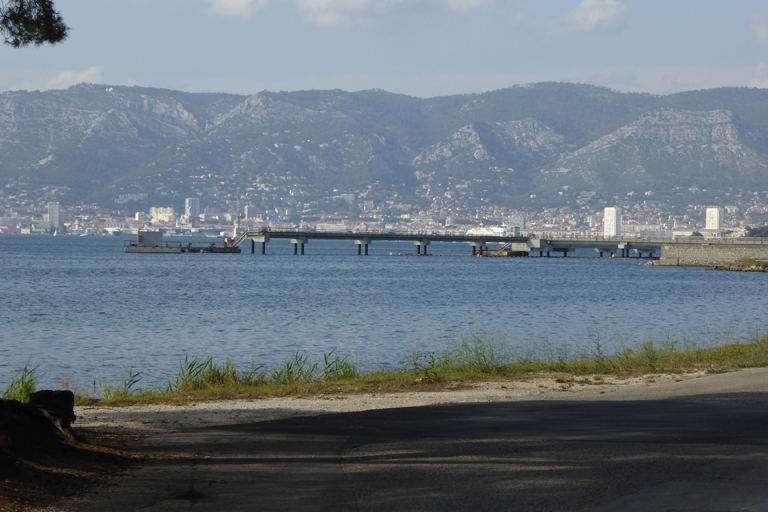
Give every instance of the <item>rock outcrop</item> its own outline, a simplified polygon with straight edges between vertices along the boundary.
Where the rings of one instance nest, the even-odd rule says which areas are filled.
[[[74,394],[70,391],[54,391],[46,390],[32,394],[30,403],[22,403],[16,400],[0,400],[0,450],[8,454],[23,451],[29,445],[42,445],[59,442],[63,439],[74,439],[74,432],[71,425],[76,419],[74,412]]]

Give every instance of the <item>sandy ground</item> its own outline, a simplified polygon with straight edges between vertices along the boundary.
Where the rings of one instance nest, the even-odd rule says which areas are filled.
[[[405,392],[374,394],[352,394],[322,395],[310,398],[279,398],[201,402],[185,405],[148,405],[121,407],[87,406],[74,408],[77,416],[75,428],[103,434],[124,435],[153,435],[216,425],[237,424],[338,412],[349,412],[443,404],[532,400],[604,399],[606,394],[620,393],[658,386],[662,387],[704,376],[704,371],[677,375],[649,375],[624,379],[609,376],[597,381],[594,376],[578,376],[571,382],[556,382],[557,377],[553,375],[536,375],[521,379],[475,383],[462,386],[458,389],[435,392]]]

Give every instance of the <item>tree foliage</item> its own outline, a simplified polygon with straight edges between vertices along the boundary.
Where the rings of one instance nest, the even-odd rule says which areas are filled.
[[[768,225],[760,227],[748,227],[746,231],[746,237],[768,237]]]
[[[67,38],[68,29],[59,13],[54,9],[53,0],[0,0],[0,33],[4,37],[4,42],[16,48],[33,44],[37,46],[47,43],[55,44]]]

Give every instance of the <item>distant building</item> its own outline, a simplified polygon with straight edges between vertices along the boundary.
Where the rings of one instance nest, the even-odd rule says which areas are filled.
[[[604,209],[603,225],[604,227],[604,236],[621,236],[622,212],[621,208],[615,207],[609,207]]]
[[[254,219],[259,218],[262,213],[256,206],[252,205],[246,205],[244,209],[245,219]]]
[[[114,199],[115,203],[124,204],[130,201],[137,200],[147,199],[149,194],[143,193],[138,194],[122,194],[117,197],[119,198]]]
[[[61,225],[60,208],[60,202],[49,202],[47,206],[48,212],[48,220],[50,227],[55,228],[59,227]]]
[[[149,214],[153,221],[167,222],[171,222],[175,221],[175,213],[174,208],[170,207],[151,207]]]
[[[186,198],[185,203],[185,215],[189,220],[198,219],[200,212],[200,198]]]
[[[723,208],[706,208],[706,230],[722,230]]]
[[[518,232],[526,229],[526,221],[524,217],[520,216],[511,216],[507,221],[507,225],[510,230],[514,228],[518,228]]]
[[[137,212],[135,215],[135,220],[141,222],[146,222],[147,220],[147,214],[144,212]]]

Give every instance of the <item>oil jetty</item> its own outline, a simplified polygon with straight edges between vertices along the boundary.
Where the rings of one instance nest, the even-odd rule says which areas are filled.
[[[162,231],[139,231],[137,237],[137,241],[124,241],[124,253],[161,253],[165,254],[186,253],[240,253],[241,249],[224,241],[220,247],[214,243],[206,244],[198,244],[179,242],[162,242]]]

